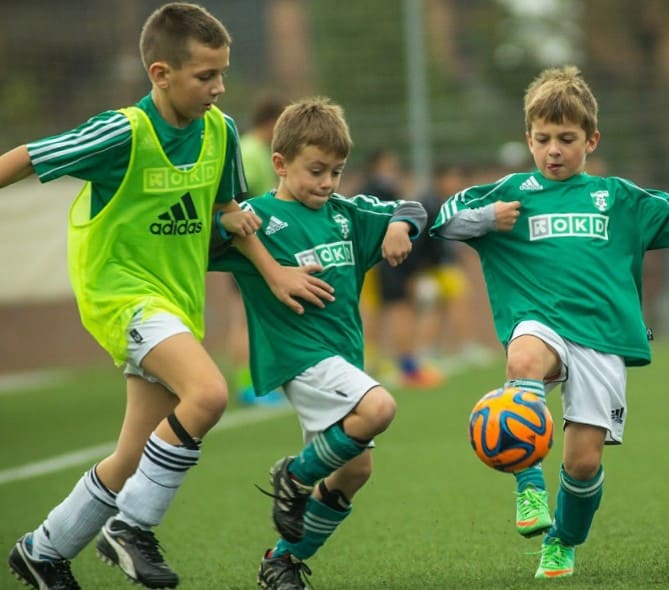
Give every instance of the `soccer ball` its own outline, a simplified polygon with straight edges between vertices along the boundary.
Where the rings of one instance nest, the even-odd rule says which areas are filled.
[[[551,448],[553,440],[553,419],[544,402],[534,393],[518,388],[496,389],[486,394],[475,404],[469,419],[469,438],[474,451],[481,461],[491,468],[506,472],[516,472],[536,464],[546,456]]]

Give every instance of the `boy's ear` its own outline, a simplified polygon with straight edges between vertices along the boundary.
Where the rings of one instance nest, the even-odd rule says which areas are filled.
[[[600,132],[596,130],[592,137],[587,140],[586,149],[586,154],[590,154],[594,152],[598,144],[600,137]]]
[[[149,77],[153,85],[155,85],[161,88],[166,88],[168,84],[168,77],[169,67],[167,63],[163,62],[153,62],[149,67],[148,71]]]
[[[277,152],[272,153],[272,164],[275,171],[278,176],[282,177],[286,175],[286,161],[284,156]]]

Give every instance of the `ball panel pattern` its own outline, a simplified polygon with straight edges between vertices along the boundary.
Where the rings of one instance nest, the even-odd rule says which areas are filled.
[[[531,466],[542,460],[549,453],[553,440],[553,419],[544,402],[534,393],[517,388],[501,388],[485,394],[475,405],[469,418],[469,436],[472,447],[481,461],[490,467],[505,472],[516,472]]]

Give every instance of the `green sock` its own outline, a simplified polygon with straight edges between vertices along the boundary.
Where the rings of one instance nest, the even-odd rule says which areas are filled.
[[[603,492],[604,471],[602,465],[593,479],[585,481],[577,480],[568,475],[562,465],[560,473],[560,485],[558,493],[554,524],[547,536],[557,537],[566,545],[577,545],[583,543],[587,537],[595,514],[600,504]]]
[[[543,471],[541,463],[538,463],[533,466],[514,473],[517,492],[521,492],[530,486],[540,490],[546,491],[546,485]]]
[[[528,487],[533,487],[539,490],[546,490],[545,480],[541,464],[539,463],[531,467],[515,473],[516,484],[517,492],[521,492]],[[534,393],[545,401],[545,391],[543,381],[532,379],[513,379],[505,382],[504,388],[515,387],[520,388]]]
[[[523,379],[515,379],[507,380],[504,384],[504,388],[514,387],[526,390],[536,394],[538,396],[543,400],[545,400],[545,393],[544,382],[540,380],[521,378]]]
[[[358,456],[367,448],[368,444],[356,441],[347,435],[339,424],[334,424],[324,431],[316,435],[302,450],[290,464],[288,470],[293,475],[302,483],[308,485],[313,485],[352,459]]]
[[[315,554],[318,549],[322,546],[340,524],[352,512],[350,507],[344,511],[336,510],[327,506],[312,496],[308,499],[306,512],[304,518],[304,537],[297,543],[289,543],[283,539],[279,540],[273,551],[273,556],[279,556],[289,553],[302,560],[306,560]]]

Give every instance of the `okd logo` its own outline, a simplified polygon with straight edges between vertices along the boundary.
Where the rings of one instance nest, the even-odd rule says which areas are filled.
[[[202,227],[202,223],[199,219],[190,193],[186,193],[179,201],[170,207],[170,210],[158,216],[159,222],[155,222],[151,223],[150,228],[151,233],[155,235],[184,235],[201,233]]]
[[[529,232],[531,241],[549,238],[574,237],[584,237],[608,240],[608,227],[609,217],[598,214],[570,213],[568,214],[552,214],[533,216],[529,218]]]
[[[325,268],[335,266],[351,265],[355,264],[353,249],[351,241],[342,241],[333,243],[320,245],[314,248],[297,253],[295,256],[300,266],[304,266],[314,264],[319,264]]]

